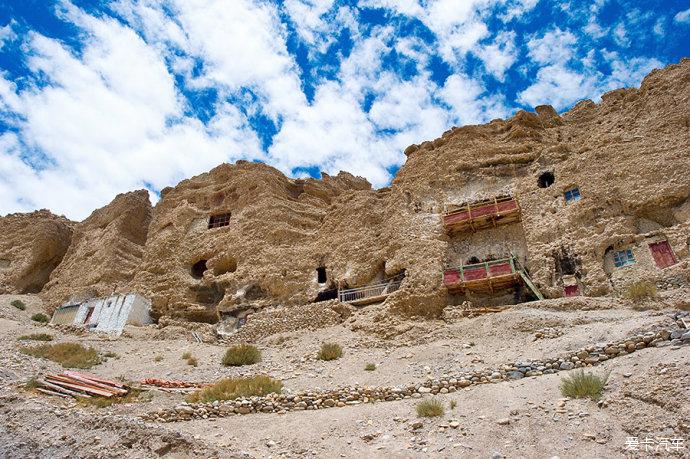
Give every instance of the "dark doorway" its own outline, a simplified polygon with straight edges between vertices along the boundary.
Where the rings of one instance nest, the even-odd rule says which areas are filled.
[[[539,176],[538,181],[538,186],[541,188],[545,188],[549,187],[555,183],[555,177],[553,173],[554,172],[548,171],[544,172]]]
[[[324,267],[318,267],[317,270],[317,282],[321,284],[327,282],[327,277],[326,268]]]
[[[207,269],[207,260],[200,260],[193,265],[191,269],[191,275],[195,278],[200,279],[202,278],[204,273]]]

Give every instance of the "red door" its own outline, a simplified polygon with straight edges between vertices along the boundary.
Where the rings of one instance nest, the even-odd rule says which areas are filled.
[[[91,317],[93,313],[95,308],[93,307],[89,307],[87,313],[86,318],[85,318],[83,323],[86,324],[88,324]]]
[[[578,285],[570,285],[564,287],[564,293],[566,297],[568,297],[579,296],[580,294]]]
[[[672,249],[667,241],[662,241],[650,244],[649,246],[656,264],[660,268],[665,268],[674,265],[677,261]]]

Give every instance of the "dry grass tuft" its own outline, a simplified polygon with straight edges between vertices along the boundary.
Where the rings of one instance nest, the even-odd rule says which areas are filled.
[[[123,396],[104,397],[78,398],[76,399],[78,404],[82,406],[89,406],[99,408],[104,408],[109,407],[115,404],[142,402],[150,401],[151,397],[150,394],[143,395],[141,390],[130,388],[128,393]]]
[[[593,400],[598,400],[601,396],[609,375],[602,377],[589,372],[585,374],[584,370],[580,370],[569,375],[561,379],[560,388],[561,394],[566,397],[575,398],[589,398]]]
[[[417,404],[416,409],[418,416],[423,417],[439,417],[443,415],[445,410],[443,404],[439,400],[435,399],[428,399],[422,401]]]
[[[59,363],[66,368],[72,368],[87,369],[102,363],[98,353],[93,347],[86,348],[79,343],[69,343],[45,344],[33,347],[25,347],[21,349],[22,353],[36,357],[44,358]]]
[[[635,302],[639,302],[643,300],[648,299],[655,298],[657,295],[657,289],[656,285],[648,281],[638,281],[628,286],[626,290],[623,295],[626,298],[631,300]]]
[[[342,356],[342,348],[339,344],[335,343],[323,343],[319,352],[317,356],[318,359],[326,361],[336,360]]]
[[[213,385],[202,389],[189,395],[186,400],[191,403],[206,403],[218,400],[232,400],[241,397],[260,396],[264,396],[270,393],[280,393],[282,386],[282,381],[275,380],[266,375],[257,375],[259,376],[231,378],[222,379]]]
[[[19,337],[18,338],[19,341],[25,341],[29,340],[36,341],[52,341],[53,339],[52,335],[51,335],[44,333],[35,333],[37,334],[23,335]]]
[[[255,364],[261,360],[261,351],[255,346],[247,344],[241,344],[230,347],[226,352],[222,360],[222,364],[226,366],[241,366]]]

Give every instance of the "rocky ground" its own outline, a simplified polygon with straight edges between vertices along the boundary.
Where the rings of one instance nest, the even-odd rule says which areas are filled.
[[[677,310],[667,309],[662,300],[635,307],[612,299],[552,300],[516,306],[503,312],[449,321],[376,321],[381,312],[376,305],[358,310],[342,323],[317,330],[285,333],[259,340],[264,359],[252,367],[226,368],[219,364],[227,344],[221,342],[195,343],[188,329],[177,326],[132,328],[118,339],[35,324],[29,318],[42,307],[39,300],[30,296],[0,296],[0,457],[288,457],[564,457],[690,456],[690,346],[676,340],[659,347],[647,347],[597,364],[591,371],[610,375],[602,402],[562,399],[558,386],[565,372],[538,375],[463,388],[447,393],[411,397],[400,400],[284,413],[260,413],[165,423],[144,421],[150,414],[180,406],[184,395],[155,389],[144,391],[135,402],[103,408],[77,406],[73,401],[44,396],[20,387],[30,378],[62,370],[56,363],[20,354],[19,335],[42,332],[53,334],[55,341],[75,341],[97,348],[106,360],[90,371],[102,376],[137,382],[150,377],[210,383],[224,376],[265,373],[284,381],[284,393],[337,389],[345,386],[396,387],[444,379],[458,373],[490,369],[521,361],[548,360],[599,343],[616,342],[649,330],[678,328]],[[443,417],[431,419],[418,418],[414,409],[420,398],[434,396],[447,407]],[[314,359],[321,342],[339,342],[345,350],[342,358],[328,363]],[[683,438],[683,448],[668,452],[665,438]],[[198,367],[189,366],[181,356],[189,351],[198,359]],[[8,303],[22,297],[28,309],[19,312]],[[656,451],[645,452],[644,439],[654,439]],[[631,451],[631,437],[638,437],[638,451]],[[368,362],[378,365],[375,371],[363,370]]]

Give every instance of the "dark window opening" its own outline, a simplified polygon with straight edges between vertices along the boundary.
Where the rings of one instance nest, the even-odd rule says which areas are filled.
[[[318,302],[337,299],[338,297],[338,287],[330,287],[330,288],[320,291],[313,302]]]
[[[225,213],[223,214],[219,214],[210,216],[208,224],[208,229],[216,228],[226,226],[230,224],[231,213]]]
[[[545,188],[549,187],[555,183],[555,177],[553,173],[549,171],[548,171],[541,174],[538,179],[538,186],[541,188]]]
[[[193,265],[191,269],[191,273],[194,278],[200,279],[202,278],[204,273],[207,269],[207,260],[200,260]]]
[[[474,256],[472,257],[470,257],[467,261],[467,265],[476,264],[480,263],[480,259],[478,257]]]
[[[327,277],[326,268],[324,267],[318,267],[317,270],[317,279],[318,283],[322,284],[327,282]]]

